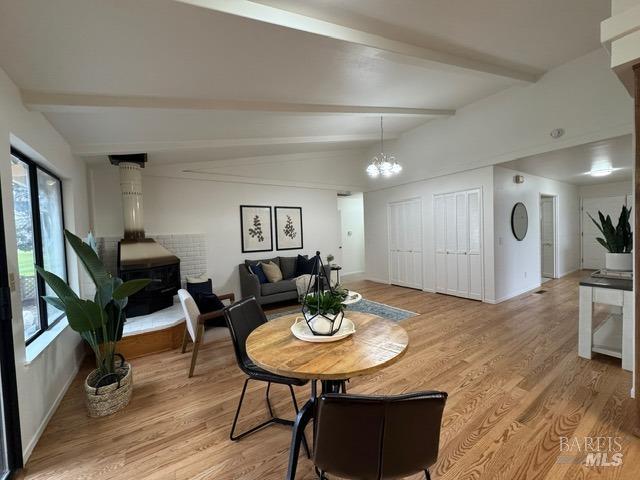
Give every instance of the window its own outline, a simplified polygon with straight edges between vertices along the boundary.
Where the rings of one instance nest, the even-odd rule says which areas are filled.
[[[12,182],[18,259],[25,341],[28,344],[63,316],[62,312],[46,304],[42,299],[41,295],[52,295],[51,290],[35,272],[34,264],[40,265],[64,279],[67,279],[62,202],[62,188],[60,179],[35,163],[22,153],[12,148],[11,152]]]

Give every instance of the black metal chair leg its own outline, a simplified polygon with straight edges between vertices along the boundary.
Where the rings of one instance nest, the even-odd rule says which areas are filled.
[[[284,419],[274,416],[273,410],[270,401],[269,397],[271,382],[267,382],[266,399],[268,410],[270,415],[269,419],[254,427],[240,434],[236,435],[235,432],[243,401],[245,396],[248,383],[251,378],[247,377],[243,386],[237,409],[234,418],[229,438],[234,442],[269,425],[274,424],[278,424],[293,427],[295,425],[294,421]],[[310,451],[303,431],[302,438],[302,442],[305,448],[308,458],[310,458]],[[288,385],[291,392],[295,410],[298,415],[298,408],[294,393],[291,385]]]
[[[425,476],[426,480],[431,480],[430,473],[428,469],[426,470],[425,471]]]
[[[283,424],[288,425],[293,425],[293,421],[288,421],[273,417],[266,421],[238,435],[234,435],[239,415],[246,391],[248,383],[251,378],[247,378],[245,381],[237,408],[229,438],[233,441],[236,441],[269,425],[275,423]]]
[[[286,480],[294,480],[297,468],[297,463],[299,454],[300,446],[304,432],[306,426],[313,416],[315,405],[315,399],[306,402],[304,406],[300,410],[296,418],[293,429],[293,433],[290,450],[288,470]]]
[[[266,392],[266,400],[269,413],[272,418],[274,417],[273,410],[271,405],[269,396],[271,384],[271,382],[268,382]]]
[[[288,385],[296,415],[297,416],[299,412],[297,401],[292,385]],[[309,445],[306,439],[306,436],[303,432],[302,438],[302,442],[303,446],[305,449],[306,454],[309,459],[311,458]]]
[[[234,437],[235,427],[236,429],[237,422],[243,401],[246,391],[247,386],[250,379],[246,377],[243,387],[239,401],[234,418],[230,435],[230,440],[234,441],[240,438],[241,436]]]

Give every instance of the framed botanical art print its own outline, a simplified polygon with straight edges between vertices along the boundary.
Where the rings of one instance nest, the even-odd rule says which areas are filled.
[[[270,206],[240,205],[242,253],[255,252],[264,252],[273,250],[272,228],[272,211]]]
[[[288,250],[303,249],[303,244],[302,207],[287,207],[275,206],[276,249],[279,250]]]

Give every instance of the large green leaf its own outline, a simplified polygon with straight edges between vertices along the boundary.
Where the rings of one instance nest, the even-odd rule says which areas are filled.
[[[108,282],[111,282],[112,275],[107,272],[102,262],[92,248],[75,235],[67,230],[65,230],[65,237],[73,249],[91,277],[97,288]]]
[[[75,292],[73,291],[65,281],[53,273],[45,271],[42,267],[35,265],[35,270],[39,273],[65,306],[71,301],[77,300],[79,299]]]
[[[45,271],[42,267],[35,265],[37,271],[58,297],[59,304],[56,300],[51,301],[52,297],[45,297],[44,300],[58,308],[62,305],[72,329],[79,332],[84,332],[101,328],[102,324],[102,318],[100,306],[94,302],[87,300],[80,299],[64,280],[52,273]]]
[[[59,298],[51,296],[43,296],[42,298],[49,304],[56,308],[56,309],[60,310],[64,312],[65,310],[65,306],[64,304]]]
[[[114,290],[113,281],[109,281],[102,284],[96,287],[96,292],[94,297],[94,301],[98,304],[104,309],[106,305],[110,303],[112,299]]]
[[[151,281],[150,279],[134,279],[126,282],[117,287],[113,293],[113,298],[116,300],[122,300],[136,293],[146,287]]]
[[[627,253],[632,251],[633,245],[633,235],[629,221],[632,210],[623,205],[616,227],[614,227],[611,217],[607,214],[606,218],[602,212],[598,212],[599,222],[595,219],[587,212],[587,214],[602,234],[604,237],[598,237],[597,241],[611,253]]]
[[[92,331],[99,331],[102,327],[102,314],[100,306],[94,302],[89,300],[78,299],[77,301],[73,301],[65,304],[65,306],[68,322],[72,329],[80,333]]]

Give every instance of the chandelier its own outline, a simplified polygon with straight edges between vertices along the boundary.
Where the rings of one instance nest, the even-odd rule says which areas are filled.
[[[401,172],[402,166],[398,163],[393,155],[388,155],[384,153],[383,117],[381,116],[380,122],[381,128],[381,146],[380,153],[373,157],[369,165],[367,166],[366,171],[370,177],[375,178],[381,175],[384,177],[389,177],[397,174]]]

